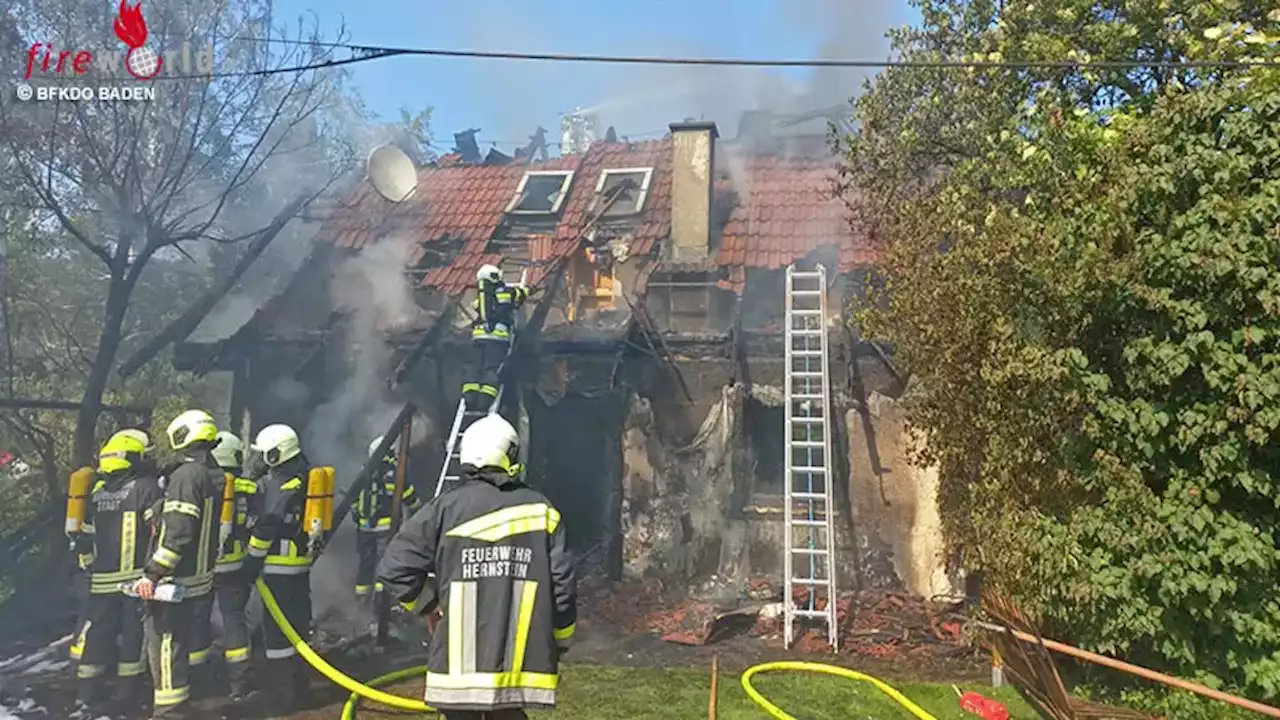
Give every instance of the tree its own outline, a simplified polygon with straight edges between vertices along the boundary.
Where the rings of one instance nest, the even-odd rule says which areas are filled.
[[[92,357],[74,430],[74,461],[82,464],[93,456],[97,419],[123,344],[136,289],[153,267],[198,260],[194,254],[212,247],[247,247],[242,253],[260,253],[294,216],[333,181],[295,188],[287,197],[274,196],[271,211],[262,213],[262,185],[254,181],[340,89],[340,79],[313,68],[328,57],[315,29],[300,28],[301,43],[269,45],[247,36],[255,28],[270,30],[271,4],[258,0],[195,8],[187,4],[158,4],[146,8],[150,34],[164,52],[185,43],[196,52],[211,47],[211,65],[233,72],[202,76],[168,57],[169,75],[154,81],[160,103],[37,103],[17,106],[8,94],[0,106],[0,130],[14,159],[24,201],[47,212],[58,228],[105,271],[97,340],[87,351]],[[57,37],[61,48],[98,47],[113,18],[100,4],[65,0],[52,3],[18,3],[19,30],[28,38]],[[120,75],[120,65],[103,53],[88,79],[39,77],[32,82],[97,85]],[[161,333],[168,339],[181,339],[197,312],[178,317],[179,329]],[[331,157],[325,168],[345,166],[349,158]],[[196,300],[199,309],[209,307],[208,296]]]
[[[858,312],[865,333],[890,339],[922,389],[909,404],[910,419],[928,440],[920,455],[942,467],[941,499],[949,539],[967,561],[1086,646],[1270,697],[1280,691],[1280,610],[1271,591],[1280,575],[1275,528],[1280,384],[1280,288],[1274,267],[1280,222],[1280,145],[1275,134],[1280,88],[1275,70],[1219,68],[891,70],[876,79],[856,106],[861,132],[846,141],[846,182],[856,190],[856,221],[881,241],[880,292]],[[1180,14],[1159,3],[975,2],[920,2],[924,26],[897,32],[893,44],[904,59],[1240,59],[1277,56],[1280,13],[1249,2],[1198,5]]]

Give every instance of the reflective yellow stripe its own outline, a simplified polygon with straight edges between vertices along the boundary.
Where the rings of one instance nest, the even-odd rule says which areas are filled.
[[[565,628],[558,628],[554,630],[553,635],[555,640],[560,641],[571,639],[573,637],[576,627],[576,623],[573,623]]]
[[[81,525],[80,532],[83,534],[95,534],[96,532],[95,526],[92,524],[86,523]]]
[[[169,500],[164,502],[162,511],[166,513],[170,512],[174,512],[191,516],[191,517],[200,518],[200,509],[196,504],[173,500]]]
[[[265,561],[266,565],[287,566],[302,566],[312,564],[313,560],[310,556],[295,556],[273,555],[268,555]]]
[[[302,488],[302,481],[298,478],[294,478],[281,485],[281,490],[296,490]]]
[[[181,555],[161,546],[158,546],[152,556],[152,560],[163,567],[172,568],[176,566],[181,560]]]
[[[156,690],[155,699],[157,703],[161,703],[161,693],[173,691],[172,680],[172,635],[164,632],[161,637],[161,642],[159,664],[160,673],[159,686]]]
[[[94,665],[80,664],[76,670],[76,677],[79,679],[90,679],[99,677],[105,674],[106,668],[104,665]]]
[[[475,581],[455,581],[450,583],[448,607],[445,617],[448,627],[447,653],[448,657],[448,671],[451,676],[474,674],[476,670],[476,627],[477,623],[476,586]]]
[[[262,539],[256,536],[251,536],[249,543],[250,548],[254,550],[268,550],[271,545],[271,541],[269,540]]]
[[[224,650],[224,659],[230,663],[244,662],[250,659],[250,648],[246,646],[247,647],[231,648]]]
[[[211,648],[205,648],[203,649],[190,652],[188,658],[189,665],[194,666],[201,665],[207,661],[211,652]]]
[[[145,671],[145,663],[141,661],[133,662],[119,662],[117,665],[117,675],[122,678],[136,677],[142,675]]]
[[[189,687],[182,687],[182,688],[162,690],[163,689],[156,689],[154,695],[154,704],[158,706],[170,706],[179,704],[186,701],[189,696]]]
[[[122,528],[119,568],[123,571],[135,569],[136,543],[136,524],[137,516],[135,511],[125,511],[122,515]]]
[[[542,673],[522,672],[443,674],[427,672],[427,687],[458,689],[478,688],[483,689],[508,688],[526,688],[548,690],[555,690],[558,685],[558,675]]]
[[[82,656],[88,631],[93,621],[86,620],[82,627],[80,632],[74,644],[70,647],[69,652],[70,657],[75,660],[79,660]]]
[[[236,478],[233,483],[234,492],[241,494],[257,494],[257,485],[254,481],[242,478]]]
[[[560,513],[545,503],[534,503],[507,508],[490,513],[462,524],[448,531],[447,536],[494,542],[517,535],[537,531],[554,532],[560,521]]]
[[[515,634],[514,649],[510,671],[514,674],[521,674],[523,667],[528,639],[536,599],[537,581],[523,581],[522,590],[519,600],[518,620]]]

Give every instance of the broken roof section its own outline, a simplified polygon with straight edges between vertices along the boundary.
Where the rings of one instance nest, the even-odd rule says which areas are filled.
[[[601,195],[624,180],[630,187],[598,222],[595,230],[626,244],[626,257],[651,257],[671,231],[672,141],[669,137],[643,142],[594,142],[585,153],[529,164],[463,165],[451,162],[420,169],[418,190],[407,202],[393,205],[363,186],[334,208],[320,235],[337,246],[356,251],[380,237],[413,236],[418,245],[409,262],[422,273],[420,284],[454,296],[470,288],[480,265],[505,261],[504,270],[529,269],[529,283],[539,284],[556,263],[572,253],[600,207]],[[874,251],[865,238],[856,237],[848,224],[848,209],[835,192],[838,159],[831,157],[779,157],[725,144],[717,148],[717,174],[726,176],[731,192],[716,192],[724,227],[712,241],[710,265],[728,269],[730,280],[722,286],[741,292],[745,268],[780,269],[823,248],[838,249],[842,273],[874,262]]]

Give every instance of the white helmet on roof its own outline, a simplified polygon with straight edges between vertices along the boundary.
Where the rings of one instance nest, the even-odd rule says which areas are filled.
[[[519,437],[514,427],[500,415],[490,414],[478,420],[469,426],[460,439],[459,458],[460,463],[478,468],[493,467],[500,468],[514,474],[520,470],[517,464],[519,453]]]
[[[251,448],[256,451],[262,453],[264,461],[269,467],[275,467],[293,458],[300,454],[300,443],[297,433],[291,427],[281,424],[273,424],[262,429],[258,434]]]
[[[212,451],[211,454],[219,467],[225,470],[243,468],[244,462],[243,443],[237,436],[229,432],[223,431],[217,434],[216,438],[218,443]]]
[[[502,275],[501,271],[497,266],[490,264],[484,264],[477,272],[477,282],[482,283],[486,282],[497,283],[502,281]]]

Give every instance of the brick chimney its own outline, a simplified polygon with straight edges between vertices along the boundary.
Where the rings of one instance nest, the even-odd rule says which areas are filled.
[[[669,259],[675,262],[704,261],[709,256],[710,242],[715,142],[719,134],[714,122],[687,122],[671,124],[672,142],[671,236]]]

